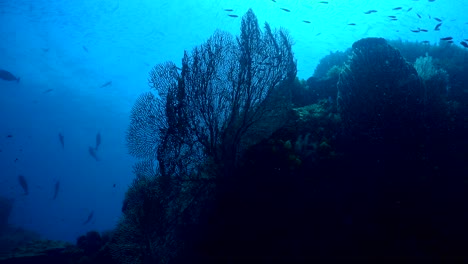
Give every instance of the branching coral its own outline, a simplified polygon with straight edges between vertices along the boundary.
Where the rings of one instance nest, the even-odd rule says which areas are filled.
[[[156,65],[150,73],[149,85],[157,95],[146,93],[140,96],[132,109],[130,126],[127,135],[127,142],[130,153],[141,160],[133,169],[137,177],[127,192],[122,210],[124,214],[114,235],[111,248],[114,257],[124,263],[170,262],[185,246],[181,234],[189,232],[189,226],[198,224],[206,204],[212,201],[216,179],[215,175],[227,175],[235,169],[237,158],[246,147],[256,143],[267,136],[281,124],[275,118],[286,115],[274,113],[284,111],[289,99],[285,90],[295,79],[296,67],[291,47],[293,42],[285,30],[272,30],[268,24],[261,30],[253,11],[249,10],[242,20],[241,35],[236,39],[229,33],[217,31],[203,44],[184,54],[181,69],[171,62]]]

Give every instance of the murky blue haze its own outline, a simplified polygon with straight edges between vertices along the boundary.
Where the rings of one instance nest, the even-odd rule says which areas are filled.
[[[454,38],[455,45],[467,38],[468,20],[466,13],[467,0],[348,1],[344,0],[314,1],[259,0],[213,1],[110,0],[52,1],[0,0],[0,67],[20,77],[20,83],[0,80],[0,195],[16,200],[9,223],[39,232],[46,238],[75,241],[76,237],[90,230],[102,231],[113,228],[120,215],[124,194],[133,177],[131,168],[134,161],[127,153],[125,137],[131,107],[138,94],[148,90],[147,77],[151,67],[158,63],[171,60],[180,65],[183,52],[204,41],[218,28],[238,35],[242,15],[251,7],[261,23],[268,21],[272,27],[283,27],[289,29],[295,43],[293,48],[297,59],[299,77],[305,79],[311,76],[320,59],[331,52],[348,49],[354,41],[364,37],[377,37],[438,43],[440,38],[450,36]],[[89,153],[89,147],[95,146],[97,133],[101,134],[102,142],[97,152],[98,162]],[[28,182],[29,195],[24,195],[17,176],[22,174]],[[433,30],[438,21],[433,18],[444,20],[440,31]],[[53,199],[55,185],[58,180],[60,184],[58,196]],[[94,216],[88,224],[83,224],[92,211]],[[59,141],[59,132],[64,136],[64,148]],[[411,31],[419,28],[430,31],[415,33]],[[368,10],[378,10],[374,13],[364,14]],[[394,15],[398,20],[388,19]]]

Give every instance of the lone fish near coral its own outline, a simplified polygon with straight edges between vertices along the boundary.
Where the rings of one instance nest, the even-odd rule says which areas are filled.
[[[0,79],[2,79],[6,81],[14,81],[19,82],[20,80],[20,78],[15,76],[10,72],[2,69],[0,69]]]

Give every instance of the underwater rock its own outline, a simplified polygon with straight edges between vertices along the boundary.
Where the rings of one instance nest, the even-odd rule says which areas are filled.
[[[103,239],[102,239],[100,234],[96,231],[89,231],[86,235],[80,236],[77,240],[77,246],[84,251],[86,255],[89,255],[96,254],[103,245]]]
[[[75,247],[73,245],[66,242],[61,241],[43,240],[37,240],[29,243],[23,246],[17,248],[11,251],[9,255],[3,256],[2,255],[0,259],[1,263],[66,263],[70,256],[74,252],[71,249]]]
[[[408,133],[413,134],[406,129],[416,128],[422,121],[424,88],[414,67],[403,58],[398,50],[389,45],[383,38],[365,38],[353,43],[350,60],[341,72],[338,84],[338,109],[341,115],[346,133],[373,140],[379,140],[385,137],[395,139]]]

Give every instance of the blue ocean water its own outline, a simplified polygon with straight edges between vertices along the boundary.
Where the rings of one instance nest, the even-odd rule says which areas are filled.
[[[122,202],[126,190],[133,178],[132,169],[133,159],[126,153],[125,132],[129,123],[129,112],[137,96],[148,89],[148,73],[155,64],[167,61],[180,62],[184,51],[202,43],[218,28],[238,35],[242,15],[251,7],[262,24],[265,20],[273,27],[288,28],[295,43],[293,49],[297,59],[298,77],[306,79],[311,76],[320,59],[331,52],[348,49],[355,41],[365,37],[381,37],[392,40],[427,41],[436,45],[440,38],[453,37],[455,45],[468,38],[468,19],[464,0],[374,1],[283,1],[279,0],[233,1],[89,1],[0,1],[0,67],[20,78],[20,82],[0,80],[0,194],[15,201],[9,223],[38,232],[46,238],[71,241],[90,230],[104,231],[114,227],[121,213]],[[90,155],[89,148],[95,146],[98,132],[103,137],[97,153],[99,161]],[[25,195],[18,181],[18,175],[23,175],[28,184],[29,194]],[[55,184],[60,181],[58,197],[53,200]],[[443,22],[439,31],[432,30],[439,22],[436,18]],[[59,139],[59,133],[64,136],[63,148]],[[411,32],[426,28],[428,32]],[[92,220],[84,224],[93,211]]]

